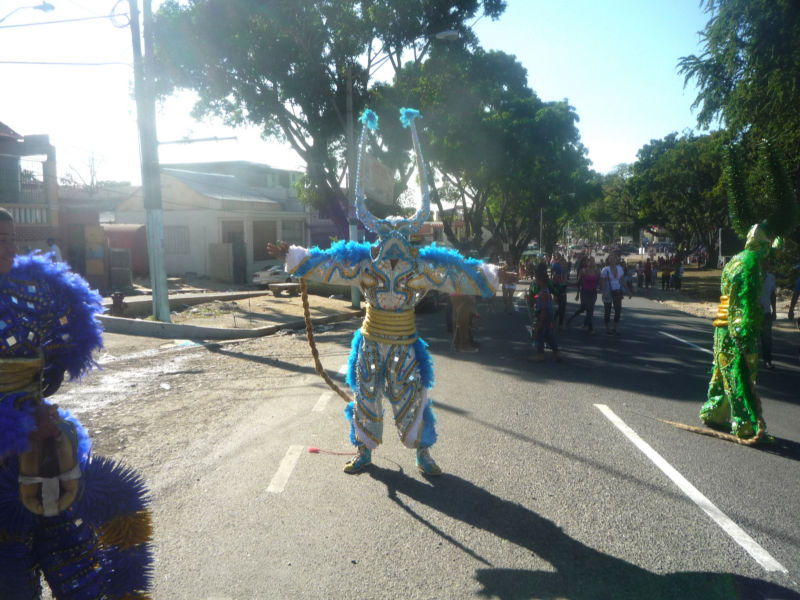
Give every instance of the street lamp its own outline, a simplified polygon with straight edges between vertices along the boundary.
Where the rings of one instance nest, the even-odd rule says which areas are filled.
[[[452,30],[446,30],[435,34],[435,38],[439,40],[454,41],[459,39],[460,35],[458,31],[450,29]]]
[[[19,7],[13,10],[2,18],[0,22],[1,23],[11,16],[17,12],[21,10],[28,9],[32,9],[41,11],[47,13],[53,11],[55,7],[48,2],[42,0],[41,4],[36,5],[26,6]]]

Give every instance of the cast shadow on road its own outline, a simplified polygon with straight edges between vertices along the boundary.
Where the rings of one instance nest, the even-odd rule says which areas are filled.
[[[795,442],[784,438],[774,437],[774,441],[756,446],[755,448],[764,452],[797,461],[800,461],[800,443]]]
[[[575,600],[620,599],[681,600],[800,600],[798,592],[774,583],[729,573],[689,572],[658,574],[596,550],[571,537],[552,522],[526,507],[494,495],[468,481],[448,474],[427,483],[408,476],[401,470],[389,470],[373,465],[367,472],[372,478],[386,486],[388,498],[409,515],[484,565],[476,571],[475,578],[482,587],[481,596],[506,600],[569,598]],[[529,550],[541,561],[547,562],[552,570],[531,570],[499,568],[418,514],[402,496],[429,507],[447,516]]]
[[[553,445],[473,416],[469,411],[442,402],[436,401],[436,410],[450,412],[494,431],[504,436],[508,436],[561,456],[569,460],[587,465],[601,473],[604,478],[612,477],[631,484],[635,487],[641,487],[646,489],[648,493],[659,495],[667,499],[680,502],[689,502],[684,494],[678,493],[677,488],[668,488],[645,481],[626,472],[614,468],[607,464],[592,460],[583,455]],[[794,460],[800,460],[800,444],[780,438],[775,438],[774,443],[760,445],[752,448]],[[767,529],[758,527],[761,532],[772,537],[778,538],[797,546],[800,541],[783,531]]]
[[[207,348],[209,352],[229,357],[252,362],[284,370],[307,374],[317,374],[313,366],[306,366],[274,358],[268,357],[237,351],[229,350],[218,344],[207,344]]]

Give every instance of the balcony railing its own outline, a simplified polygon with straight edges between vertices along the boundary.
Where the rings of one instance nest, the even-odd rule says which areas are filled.
[[[15,222],[20,225],[45,225],[49,224],[48,215],[48,208],[46,204],[7,204],[3,206],[8,209],[12,214]]]

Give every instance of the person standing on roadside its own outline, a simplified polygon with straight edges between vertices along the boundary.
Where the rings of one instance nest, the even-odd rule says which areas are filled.
[[[507,262],[503,262],[498,273],[499,281],[502,286],[502,291],[504,302],[504,309],[507,314],[513,314],[513,301],[518,279],[518,275],[515,269]]]
[[[660,269],[661,273],[661,287],[663,291],[669,291],[671,288],[671,284],[672,266],[668,260],[666,260],[662,268]]]
[[[764,277],[761,294],[759,300],[761,307],[764,312],[760,337],[761,349],[761,356],[767,369],[773,369],[774,367],[772,360],[772,323],[777,319],[776,304],[776,295],[777,285],[775,276],[771,271],[771,266],[767,260],[763,262]]]
[[[680,292],[682,285],[682,280],[684,276],[684,268],[682,263],[678,262],[675,266],[674,281],[674,289]]]
[[[790,306],[788,312],[788,317],[791,321],[795,319],[795,314],[794,310],[796,305],[797,305],[798,297],[800,297],[800,277],[798,277],[793,289],[793,293],[790,302]],[[800,318],[797,318],[796,325],[800,331]],[[798,348],[797,357],[798,361],[800,361],[800,348]]]
[[[54,262],[63,262],[63,257],[60,248],[56,242],[54,238],[47,239],[48,251],[51,255],[51,260]]]
[[[557,305],[556,316],[556,323],[559,330],[563,329],[567,303],[567,292],[568,278],[563,265],[563,257],[559,254],[554,256],[551,266],[551,279],[554,295],[554,299]]]
[[[604,312],[604,321],[607,334],[614,335],[618,333],[617,329],[621,314],[622,297],[624,292],[631,298],[632,294],[625,281],[623,268],[618,264],[618,257],[613,253],[608,255],[608,265],[603,268],[600,274],[600,284],[603,292]],[[611,311],[613,305],[614,314],[613,325],[611,321]]]

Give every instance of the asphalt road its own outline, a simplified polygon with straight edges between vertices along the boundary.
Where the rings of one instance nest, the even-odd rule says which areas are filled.
[[[420,315],[419,330],[430,344],[436,367],[435,403],[440,438],[433,453],[446,475],[428,481],[414,469],[413,452],[402,447],[388,418],[382,446],[373,455],[375,464],[359,476],[341,472],[351,448],[341,400],[331,394],[314,371],[301,335],[204,346],[113,336],[103,370],[64,390],[57,398],[89,424],[99,453],[117,456],[140,470],[153,488],[156,525],[154,599],[371,598],[721,599],[800,598],[800,411],[798,365],[790,361],[798,340],[776,335],[776,370],[759,373],[758,383],[773,444],[755,449],[674,428],[658,419],[695,424],[708,382],[712,330],[711,323],[638,298],[624,301],[621,336],[586,335],[576,327],[558,338],[567,356],[564,363],[527,364],[524,310],[511,315],[482,310],[479,354],[451,353],[441,314]],[[346,362],[353,323],[343,323],[317,337],[325,367],[333,374]]]

